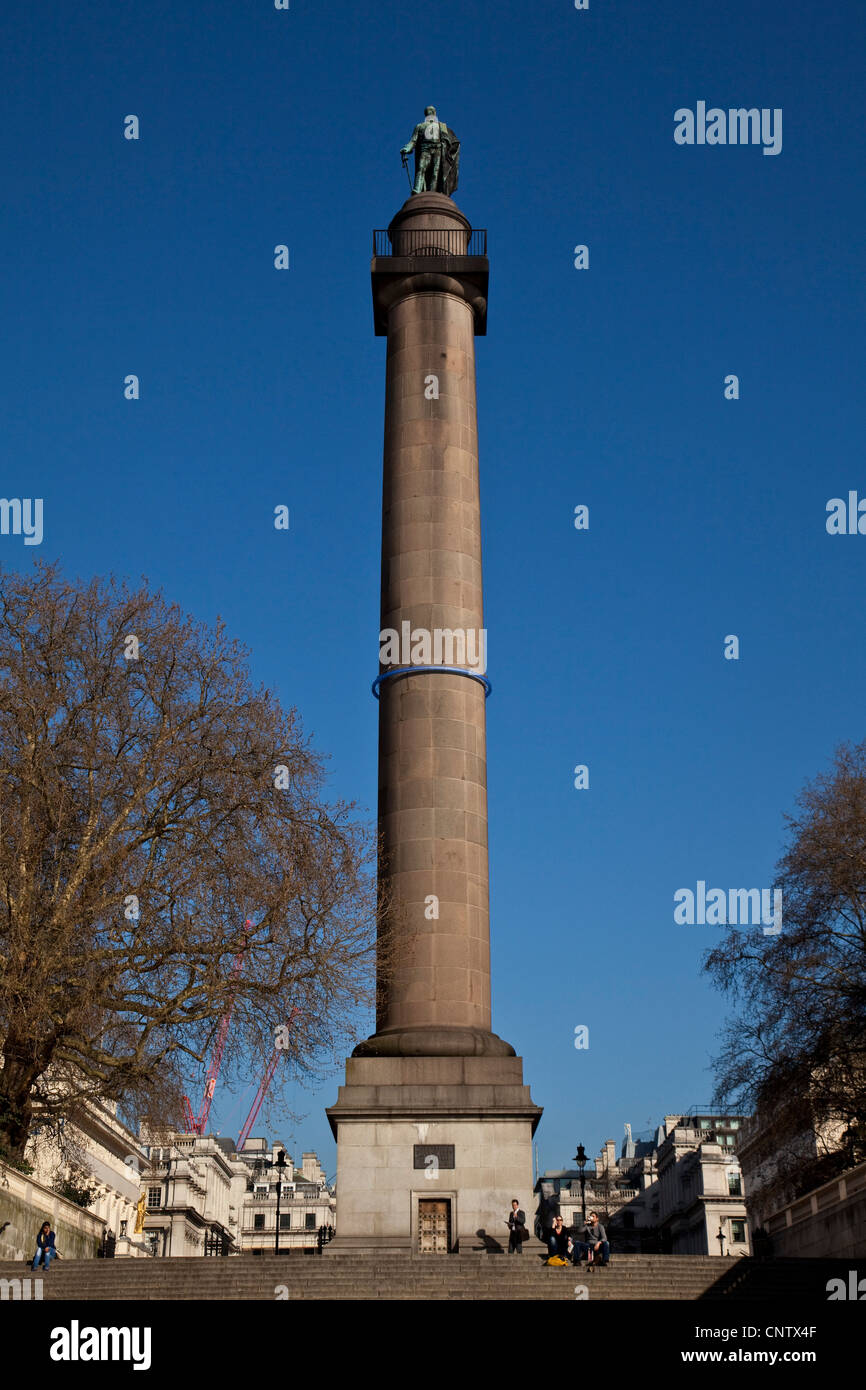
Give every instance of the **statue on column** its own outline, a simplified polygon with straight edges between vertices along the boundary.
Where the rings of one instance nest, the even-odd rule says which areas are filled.
[[[401,151],[405,166],[410,152],[415,149],[415,180],[412,193],[416,194],[431,190],[452,196],[458,185],[460,143],[452,130],[438,118],[435,107],[429,105],[425,110],[424,120],[417,125],[409,142]]]

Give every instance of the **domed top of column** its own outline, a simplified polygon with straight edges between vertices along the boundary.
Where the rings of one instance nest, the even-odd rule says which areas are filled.
[[[423,192],[411,195],[391,221],[388,231],[393,255],[441,254],[466,255],[472,230],[470,222],[449,196],[438,192]]]
[[[443,193],[429,191],[411,195],[392,219],[388,229],[390,233],[405,226],[433,228],[440,227],[461,227],[471,232],[471,224],[452,198]]]

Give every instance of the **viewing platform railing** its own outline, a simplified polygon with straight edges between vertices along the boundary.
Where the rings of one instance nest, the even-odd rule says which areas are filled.
[[[419,255],[477,257],[487,257],[487,229],[474,229],[469,233],[459,228],[423,229],[408,228],[395,230],[391,235],[386,228],[373,231],[373,257],[403,257]]]

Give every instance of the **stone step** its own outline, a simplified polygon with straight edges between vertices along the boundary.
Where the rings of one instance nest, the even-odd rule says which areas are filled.
[[[499,1280],[479,1279],[474,1283],[445,1279],[428,1280],[382,1279],[308,1280],[298,1283],[285,1279],[228,1279],[218,1280],[199,1279],[201,1287],[218,1287],[230,1283],[239,1289],[263,1289],[277,1283],[298,1289],[353,1289],[360,1283],[418,1287],[418,1289],[466,1289],[468,1294],[474,1289],[514,1289],[539,1286],[539,1280]],[[705,1289],[709,1280],[590,1279],[563,1270],[562,1279],[575,1279],[591,1288],[613,1287],[631,1289]],[[52,1279],[51,1283],[59,1289],[110,1289],[118,1280]],[[190,1280],[158,1279],[146,1283],[124,1280],[125,1289],[184,1289]],[[788,1289],[793,1286],[790,1280],[762,1280],[763,1284]],[[545,1280],[545,1283],[560,1283],[560,1280]]]
[[[214,1300],[275,1301],[276,1285],[285,1285],[291,1301],[575,1300],[575,1285],[585,1285],[590,1300],[619,1301],[724,1299],[769,1301],[824,1300],[827,1279],[847,1275],[851,1260],[775,1260],[759,1262],[708,1257],[616,1256],[608,1268],[590,1272],[584,1267],[551,1268],[536,1260],[517,1261],[493,1257],[396,1257],[337,1255],[327,1258],[282,1256],[99,1261],[57,1261],[46,1274],[33,1273],[25,1263],[0,1262],[0,1279],[42,1278],[45,1301],[163,1301]]]
[[[398,1268],[414,1275],[448,1269],[450,1280],[457,1276],[472,1280],[483,1270],[495,1270],[500,1275],[520,1276],[526,1270],[542,1270],[546,1275],[555,1276],[560,1266],[553,1268],[541,1261],[499,1261],[494,1257],[475,1263],[456,1257],[415,1261],[399,1257],[373,1265],[343,1257],[339,1263],[334,1259],[310,1259],[306,1261],[291,1259],[250,1259],[236,1257],[227,1259],[125,1259],[115,1261],[58,1259],[51,1266],[51,1271],[84,1273],[88,1270],[122,1268],[139,1274],[167,1268],[189,1270],[240,1268],[259,1270],[289,1269],[298,1277],[332,1276],[340,1272],[353,1272],[362,1269],[369,1273],[388,1273]],[[628,1265],[616,1260],[605,1269],[594,1269],[594,1275],[601,1277],[613,1272],[648,1273],[717,1273],[735,1265],[712,1260],[705,1265],[682,1266],[671,1257],[672,1261],[657,1265]],[[2,1261],[0,1269],[23,1269],[28,1262]],[[587,1264],[568,1268],[588,1269]]]
[[[280,1274],[256,1277],[227,1274],[220,1278],[206,1275],[182,1276],[167,1274],[159,1278],[146,1279],[134,1278],[119,1273],[112,1276],[91,1276],[37,1275],[18,1269],[4,1273],[1,1277],[41,1277],[61,1286],[78,1287],[108,1286],[120,1279],[130,1288],[185,1286],[193,1277],[203,1284],[237,1283],[256,1287],[276,1283],[300,1287],[350,1287],[360,1282],[412,1284],[427,1287],[445,1285],[470,1289],[482,1284],[494,1286],[553,1283],[569,1277],[594,1286],[627,1284],[637,1286],[659,1285],[703,1287],[717,1281],[711,1276],[625,1276],[588,1277],[580,1271],[564,1270],[552,1279],[545,1276],[516,1279],[502,1279],[481,1276],[476,1280],[437,1278],[412,1278],[398,1274],[371,1276],[359,1272],[357,1276],[334,1279],[299,1280]],[[802,1277],[749,1274],[749,1280],[792,1287],[800,1283],[812,1285],[822,1274],[818,1272],[804,1272]]]
[[[581,1272],[564,1270],[556,1278],[492,1279],[488,1276],[481,1276],[476,1280],[450,1280],[446,1278],[411,1278],[397,1274],[374,1277],[360,1273],[356,1276],[329,1280],[299,1280],[277,1274],[255,1278],[226,1274],[222,1279],[205,1276],[193,1276],[203,1283],[237,1282],[252,1285],[271,1284],[275,1282],[302,1287],[349,1287],[360,1282],[414,1284],[429,1286],[446,1285],[470,1289],[483,1284],[503,1285],[546,1282],[555,1283],[564,1278],[576,1278],[591,1285],[616,1284],[687,1284],[703,1287],[708,1283],[707,1277],[637,1276],[611,1276],[604,1279],[584,1276]],[[112,1277],[58,1276],[30,1275],[72,1287],[108,1285],[122,1277],[127,1286],[136,1287],[184,1285],[189,1282],[189,1277],[166,1276],[158,1279],[143,1280],[130,1278],[119,1274]],[[790,1286],[794,1280],[786,1278],[775,1281]],[[2,1277],[19,1277],[23,1271],[15,1270],[15,1276],[7,1275]]]

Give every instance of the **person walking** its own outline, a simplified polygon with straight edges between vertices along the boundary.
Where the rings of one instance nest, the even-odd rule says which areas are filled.
[[[519,1205],[519,1201],[515,1198],[511,1202],[512,1209],[507,1222],[510,1231],[508,1253],[522,1253],[523,1242],[526,1237],[525,1214]]]
[[[45,1270],[49,1269],[52,1258],[56,1256],[55,1241],[55,1234],[51,1228],[49,1221],[45,1221],[42,1226],[37,1236],[37,1249],[31,1267],[34,1271],[39,1267],[40,1261],[43,1261]]]

